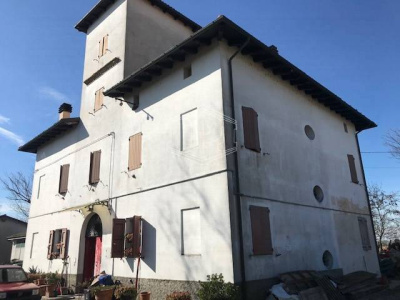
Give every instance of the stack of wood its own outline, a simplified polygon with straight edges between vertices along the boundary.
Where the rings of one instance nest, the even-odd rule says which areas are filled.
[[[337,283],[337,288],[342,294],[346,296],[346,299],[359,299],[365,296],[385,289],[385,286],[379,284],[377,278],[376,274],[363,271],[358,271],[346,275],[341,278]]]

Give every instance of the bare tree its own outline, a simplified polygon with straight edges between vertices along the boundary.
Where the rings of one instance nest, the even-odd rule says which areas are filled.
[[[375,235],[381,252],[382,250],[382,241],[385,239],[393,239],[397,237],[399,233],[400,219],[400,212],[398,206],[400,200],[397,193],[387,193],[380,187],[376,185],[370,185],[368,189],[372,215],[374,223]]]
[[[400,159],[400,130],[392,130],[385,136],[386,144],[390,149],[393,156],[399,159]]]
[[[23,219],[27,219],[29,215],[29,207],[31,200],[32,183],[32,179],[25,176],[20,172],[17,172],[0,179],[1,184],[3,189],[8,192],[7,198],[11,203],[11,205],[15,212]]]

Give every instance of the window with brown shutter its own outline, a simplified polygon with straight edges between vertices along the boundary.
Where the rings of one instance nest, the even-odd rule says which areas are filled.
[[[95,99],[94,110],[95,112],[99,110],[103,107],[104,93],[103,95],[104,88],[102,88],[97,91],[96,91],[95,95]]]
[[[244,143],[246,148],[254,151],[259,152],[261,151],[259,138],[258,121],[258,115],[254,109],[247,107],[242,107],[243,128],[244,136]]]
[[[141,243],[142,229],[141,216],[135,216],[132,218],[126,219],[125,234],[125,243],[124,250],[125,248],[124,256],[126,257],[133,258],[137,258],[140,256],[141,250]]]
[[[125,230],[125,219],[113,219],[112,239],[111,256],[113,258],[120,258],[124,257],[124,250]]]
[[[250,214],[252,235],[253,255],[271,255],[273,252],[271,235],[270,220],[269,216],[270,212],[268,208],[255,206],[250,206]]]
[[[365,251],[370,250],[372,249],[368,231],[368,224],[366,219],[362,217],[358,217],[358,220],[361,238],[362,242],[362,246]]]
[[[99,58],[106,54],[106,53],[108,49],[108,35],[106,35],[100,40],[99,45],[99,49],[98,56]]]
[[[70,165],[68,164],[64,165],[63,164],[60,168],[60,176],[59,189],[59,193],[62,194],[66,194],[68,190],[68,185],[69,169]]]
[[[89,184],[95,184],[99,182],[100,180],[100,164],[101,154],[101,150],[99,150],[91,153],[90,162],[90,169],[89,180]]]
[[[47,258],[50,259],[52,258],[52,254],[53,248],[54,236],[55,232],[56,231],[52,230],[50,232],[48,244],[48,249]]]
[[[61,246],[59,250],[59,257],[62,259],[66,259],[67,257],[67,249],[68,235],[68,231],[66,228],[62,228],[64,229],[61,229],[61,243],[60,241]]]
[[[134,170],[140,168],[142,164],[141,162],[142,142],[142,133],[139,133],[134,135],[129,138],[129,150],[128,169],[129,171]]]
[[[353,155],[347,155],[348,159],[349,166],[351,177],[351,181],[354,183],[359,183],[358,179],[357,174],[355,163],[355,159],[354,159]]]

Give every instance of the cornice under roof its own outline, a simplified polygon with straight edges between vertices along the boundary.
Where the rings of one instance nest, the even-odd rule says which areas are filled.
[[[87,33],[88,28],[102,15],[109,7],[118,0],[100,0],[82,19],[75,27],[77,30],[82,32]],[[192,30],[194,32],[200,29],[202,27],[196,23],[173,8],[164,2],[160,0],[146,0],[151,3],[151,5],[159,7],[164,13],[170,14],[173,18],[182,22],[185,26],[189,26]]]
[[[377,125],[343,100],[311,77],[278,54],[277,49],[273,46],[267,46],[230,20],[224,16],[220,16],[215,21],[196,32],[192,36],[135,72],[127,77],[123,80],[106,91],[104,95],[111,97],[121,97],[146,83],[161,75],[163,70],[172,68],[176,61],[184,61],[186,56],[190,54],[197,54],[199,46],[206,45],[210,45],[212,38],[225,39],[229,46],[240,46],[249,41],[242,51],[242,54],[251,56],[254,62],[260,63],[264,68],[272,71],[276,76],[280,76],[282,80],[289,81],[294,86],[303,91],[312,98],[353,123],[358,131],[376,127]]]
[[[49,142],[54,139],[61,134],[65,133],[71,130],[77,126],[80,122],[80,118],[66,118],[60,120],[49,128],[41,133],[37,136],[25,144],[19,147],[18,151],[33,153],[37,153],[37,149],[41,146]]]

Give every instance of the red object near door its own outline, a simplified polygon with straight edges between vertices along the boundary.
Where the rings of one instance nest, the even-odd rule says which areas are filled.
[[[95,276],[101,273],[101,263],[102,245],[102,237],[96,237],[95,240],[95,248],[94,267],[94,274]]]

